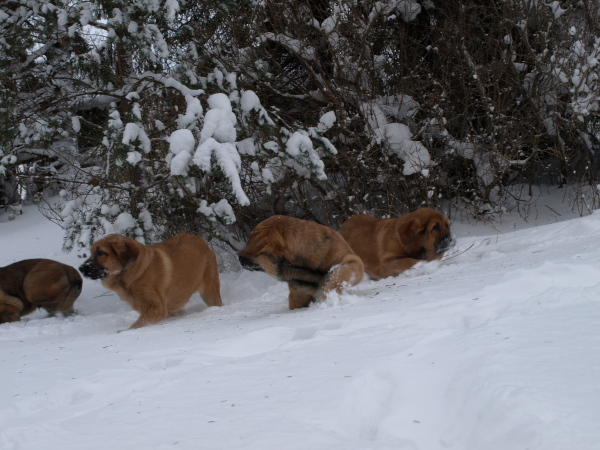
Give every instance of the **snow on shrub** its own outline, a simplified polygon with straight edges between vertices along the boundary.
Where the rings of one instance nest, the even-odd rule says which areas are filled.
[[[362,110],[375,134],[376,141],[383,143],[404,162],[403,175],[407,176],[418,173],[425,177],[429,176],[429,168],[431,164],[431,158],[428,150],[422,143],[411,139],[413,136],[408,126],[400,123],[388,123],[386,116],[381,107],[375,103],[366,103],[362,105]]]

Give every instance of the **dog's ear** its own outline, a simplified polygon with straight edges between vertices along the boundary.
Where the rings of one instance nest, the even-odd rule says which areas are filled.
[[[253,233],[247,243],[245,248],[237,253],[240,257],[251,258],[257,256],[262,253],[262,249],[261,240]]]
[[[122,267],[126,268],[135,262],[139,255],[140,251],[137,245],[136,245],[127,239],[117,239],[112,242],[111,246]]]
[[[407,245],[414,241],[417,236],[425,230],[425,225],[418,217],[414,217],[404,221],[399,228],[399,234],[402,244]]]
[[[283,250],[285,246],[285,243],[282,236],[276,231],[260,228],[262,229],[255,229],[252,233],[250,238],[245,248],[237,254],[238,255],[251,258],[265,253],[277,256],[283,256]]]

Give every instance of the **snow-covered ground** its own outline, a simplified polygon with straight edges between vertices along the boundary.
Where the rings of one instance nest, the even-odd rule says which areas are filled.
[[[591,450],[600,448],[600,212],[580,218],[556,201],[545,205],[543,198],[527,223],[506,215],[496,231],[481,224],[452,224],[458,239],[457,251],[440,263],[425,264],[395,278],[360,283],[346,295],[303,310],[287,311],[286,286],[259,273],[239,272],[222,274],[223,308],[206,308],[198,297],[193,298],[183,314],[151,327],[117,333],[132,324],[138,314],[96,282],[85,280],[82,295],[75,305],[78,314],[67,318],[50,318],[38,311],[18,323],[0,325],[0,449],[318,449]],[[47,257],[76,266],[82,261],[61,252],[62,231],[30,207],[12,223],[0,216],[0,266],[29,257]]]

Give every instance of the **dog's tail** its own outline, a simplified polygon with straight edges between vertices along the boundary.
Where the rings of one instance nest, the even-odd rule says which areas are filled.
[[[286,196],[279,196],[274,200],[273,207],[273,214],[276,215],[288,215],[288,213],[286,208],[286,204],[290,199],[291,201],[291,196],[290,196],[284,195]]]
[[[291,213],[287,208],[287,204],[291,201],[293,197],[288,195],[276,197],[273,203],[273,215],[280,215],[293,217],[298,218],[304,220],[308,220],[319,224],[329,226],[321,220],[314,214],[309,211],[305,211],[297,202],[292,202],[293,207]]]

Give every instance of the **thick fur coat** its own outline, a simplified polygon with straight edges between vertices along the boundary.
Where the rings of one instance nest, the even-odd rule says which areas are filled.
[[[59,312],[69,316],[73,311],[73,304],[82,291],[82,279],[76,269],[56,261],[45,259],[29,259],[14,263],[0,269],[0,323],[19,321],[21,317],[39,308],[45,309],[49,314],[53,315]]]
[[[428,208],[422,208],[397,218],[380,219],[365,215],[354,215],[343,223],[339,232],[352,249],[363,261],[367,275],[373,279],[379,279],[397,275],[410,268],[417,263],[423,261],[431,261],[442,258],[445,252],[455,244],[455,240],[450,231],[450,225],[448,220],[443,214]]]
[[[238,253],[241,264],[245,269],[263,271],[281,281],[287,282],[289,287],[289,308],[293,309],[308,306],[310,302],[322,300],[330,291],[342,292],[345,285],[357,285],[363,279],[363,263],[339,234],[331,228],[313,222],[280,215],[276,215],[258,224],[252,232],[246,247]]]
[[[136,311],[140,313],[139,318],[129,328],[136,328],[155,323],[181,310],[187,303],[193,293],[198,292],[208,306],[221,306],[220,283],[215,253],[209,247],[205,240],[197,236],[181,233],[162,243],[147,246],[128,237],[116,234],[109,235],[92,244],[90,257],[81,265],[80,270],[85,277],[101,280],[104,287],[115,292]]]

